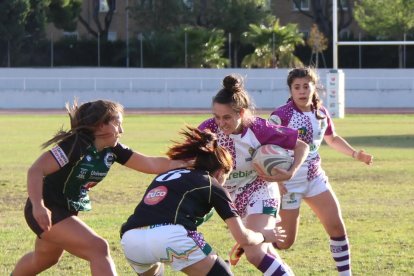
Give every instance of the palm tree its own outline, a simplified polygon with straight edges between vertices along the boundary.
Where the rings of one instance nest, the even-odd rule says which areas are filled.
[[[249,24],[249,30],[243,34],[244,42],[251,44],[255,49],[253,53],[245,56],[242,62],[242,67],[249,67],[247,68],[255,67],[266,68],[289,67],[294,67],[303,65],[299,58],[294,55],[295,46],[304,44],[303,35],[298,30],[296,24],[288,24],[285,26],[280,26],[279,21],[275,20],[273,24],[269,27],[264,25]]]

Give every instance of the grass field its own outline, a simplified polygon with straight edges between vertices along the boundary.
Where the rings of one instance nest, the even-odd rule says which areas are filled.
[[[335,120],[336,130],[356,148],[363,148],[375,156],[374,165],[369,167],[340,154],[324,145],[321,150],[323,164],[341,204],[351,244],[354,275],[414,275],[414,194],[413,190],[414,168],[414,115],[349,115],[344,119]],[[25,223],[22,210],[27,196],[25,179],[28,167],[41,152],[40,144],[51,137],[62,125],[66,128],[69,124],[67,115],[0,115],[0,275],[9,275],[18,259],[32,248],[35,237]],[[119,275],[134,275],[124,258],[120,247],[118,231],[120,226],[133,210],[153,176],[136,172],[115,164],[108,177],[90,192],[93,203],[93,210],[79,216],[109,242]],[[172,140],[178,138],[177,131],[186,124],[196,126],[209,115],[126,115],[124,122],[125,134],[120,141],[145,154],[158,155],[163,154]],[[302,205],[298,240],[290,250],[280,252],[281,256],[290,265],[297,275],[337,275],[329,253],[328,239],[321,225],[306,205]],[[225,258],[233,242],[224,224],[217,215],[199,229],[217,252]],[[60,263],[41,275],[90,275],[88,263],[66,253]],[[235,275],[261,275],[243,258],[234,269]],[[168,270],[166,275],[179,275]]]

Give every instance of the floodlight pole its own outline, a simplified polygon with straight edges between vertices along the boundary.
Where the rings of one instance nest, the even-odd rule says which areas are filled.
[[[338,36],[337,9],[337,0],[333,0],[333,6],[332,8],[333,12],[332,19],[333,39],[333,69],[338,69]]]

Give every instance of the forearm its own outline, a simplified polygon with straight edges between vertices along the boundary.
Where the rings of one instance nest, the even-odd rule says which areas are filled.
[[[331,147],[337,151],[342,153],[348,156],[355,158],[355,153],[357,152],[345,139],[340,136],[334,136],[336,137],[332,137],[330,140],[326,140],[327,144]]]
[[[153,174],[157,174],[161,173],[177,168],[181,167],[185,167],[187,163],[182,160],[172,160],[167,157],[157,156],[148,156],[135,152],[127,162],[125,165],[130,168],[144,173]]]
[[[298,142],[294,150],[294,161],[289,171],[293,173],[292,174],[293,176],[306,159],[309,153],[309,146],[304,142],[300,140],[298,140]]]
[[[33,206],[37,206],[42,205],[43,207],[43,174],[35,168],[33,168],[33,167],[29,169],[27,176],[27,187],[28,195],[31,201]]]
[[[236,240],[240,245],[241,247],[246,246],[258,245],[259,244],[265,242],[265,238],[263,234],[260,232],[256,232],[246,228],[245,231],[244,235],[240,238],[236,239]]]
[[[238,243],[242,246],[247,246],[256,245],[261,243],[264,242],[264,237],[262,233],[251,230],[245,227],[242,221],[239,217],[233,217],[231,218],[230,218],[225,221],[232,235],[237,242]]]

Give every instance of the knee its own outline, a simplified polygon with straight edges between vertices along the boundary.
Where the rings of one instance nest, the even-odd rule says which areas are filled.
[[[283,242],[279,241],[278,242],[273,244],[273,245],[276,249],[285,250],[291,248],[294,243],[295,243],[296,239],[296,237],[291,236],[287,236],[284,240]]]
[[[95,236],[91,242],[90,242],[88,246],[91,250],[92,255],[97,256],[108,256],[110,255],[109,250],[109,246],[108,242],[104,239],[98,236],[96,238]]]

